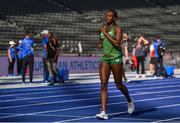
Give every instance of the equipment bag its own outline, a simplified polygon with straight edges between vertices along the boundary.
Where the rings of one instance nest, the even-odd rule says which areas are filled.
[[[58,70],[59,77],[60,75],[63,81],[64,79],[64,81],[69,79],[69,70],[67,69],[62,69],[61,66]]]
[[[174,75],[174,66],[166,66],[164,67],[166,72],[168,76],[170,76]]]

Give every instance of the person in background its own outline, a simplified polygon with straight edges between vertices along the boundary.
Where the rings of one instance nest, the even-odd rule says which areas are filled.
[[[138,67],[137,63],[138,65],[137,61],[137,57],[136,59],[135,53],[132,53],[131,56],[131,63],[132,61],[131,68],[132,72],[133,71],[137,70],[137,65]],[[136,44],[132,45],[133,51],[134,52],[135,52],[135,49],[136,45],[134,45]]]
[[[155,60],[156,58],[155,65],[155,69],[154,76],[155,78],[160,76],[160,77],[164,78],[164,74],[163,76],[164,72],[163,59],[164,53],[166,48],[164,43],[160,38],[160,36],[156,36],[156,38],[153,42],[153,43],[155,50]],[[159,64],[159,68],[158,66]]]
[[[83,52],[82,47],[82,46],[81,42],[78,42],[78,56],[81,56],[82,52]]]
[[[14,47],[16,43],[13,41],[9,41],[9,45],[10,45],[8,49],[8,60],[9,64],[8,69],[8,74],[9,76],[13,76],[14,74],[14,70],[15,56],[15,48]]]
[[[107,108],[106,103],[107,105],[107,91],[108,83],[111,71],[112,71],[114,78],[115,83],[117,87],[123,94],[126,98],[128,103],[128,113],[133,113],[135,108],[133,101],[133,100],[130,96],[128,90],[124,84],[122,82],[122,78],[123,64],[122,55],[123,55],[121,50],[119,47],[121,43],[122,37],[122,31],[121,27],[116,24],[117,14],[118,13],[114,10],[108,10],[105,15],[105,19],[106,23],[104,26],[100,27],[100,38],[98,44],[98,48],[102,49],[102,55],[100,59],[101,59],[99,70],[99,74],[101,82],[101,109],[100,113],[96,114],[96,118],[104,119],[108,119],[108,115],[106,114]]]
[[[150,74],[152,74],[153,76],[155,69],[154,65],[155,67],[155,50],[153,42],[153,40],[151,44],[150,45],[150,49],[149,47],[150,51],[150,55],[149,53],[150,59],[149,68]]]
[[[136,78],[139,78],[140,74],[139,71],[140,65],[141,63],[141,70],[142,78],[143,78],[147,77],[145,75],[145,71],[144,64],[146,53],[146,49],[145,45],[149,44],[148,43],[148,41],[142,36],[140,37],[139,37],[136,44],[134,49],[133,50],[133,55],[135,55],[137,59],[137,64],[138,62],[137,67],[137,73]]]
[[[16,46],[17,56],[17,73],[18,75],[22,75],[22,50],[21,45],[22,41],[20,40],[19,39],[19,43],[17,47]]]
[[[127,33],[123,33],[123,38],[121,42],[121,47],[123,54],[123,72],[122,76],[123,76],[125,82],[129,82],[130,81],[126,78],[125,71],[126,65],[129,61],[128,56],[129,55],[128,48],[128,42],[129,38]]]
[[[54,34],[55,33],[49,32],[49,42],[47,44],[47,50],[46,48],[47,55],[46,60],[48,69],[50,76],[50,80],[51,78],[49,85],[54,85],[56,81],[56,77],[58,78],[59,84],[60,85],[61,85],[65,82],[61,79],[63,78],[58,74],[57,63],[58,61],[59,47],[58,41]]]
[[[28,31],[26,32],[25,33],[25,37],[22,41],[21,39],[22,43],[21,41],[22,55],[22,80],[24,84],[25,82],[25,77],[27,69],[27,66],[29,66],[29,82],[32,83],[33,81],[32,82],[33,78],[33,74],[34,60],[34,47],[33,49],[34,45],[34,41],[30,38],[31,35],[29,31]]]
[[[49,72],[47,66],[46,60],[47,56],[46,52],[48,41],[49,43],[49,38],[48,34],[49,36],[49,31],[47,30],[45,30],[41,32],[42,40],[41,41],[42,49],[42,53],[43,67],[43,79],[44,77],[43,81],[46,82],[50,81]]]

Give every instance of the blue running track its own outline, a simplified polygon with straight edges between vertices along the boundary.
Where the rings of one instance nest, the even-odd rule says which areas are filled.
[[[100,109],[100,83],[90,83],[86,84],[70,83],[66,83],[62,86],[48,86],[34,87],[7,89],[0,89],[0,122],[103,122],[100,120],[95,118],[96,113],[98,113]],[[119,90],[117,90],[114,83],[112,82],[109,83],[108,92],[108,110],[109,120],[102,120],[105,122],[180,122],[180,78],[171,78],[173,79],[153,80],[146,80],[136,81],[126,84],[129,90],[130,94],[134,99],[136,108],[135,112],[131,115],[127,113],[127,103],[125,98]]]

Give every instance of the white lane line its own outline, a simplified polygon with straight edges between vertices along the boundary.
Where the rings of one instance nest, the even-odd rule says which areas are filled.
[[[14,115],[18,113],[16,113],[0,113],[2,115]]]
[[[180,120],[180,117],[173,117],[175,118],[171,118],[162,120],[153,121],[152,123],[165,122],[172,122],[173,120]],[[173,121],[175,122],[177,122],[177,121]],[[178,121],[178,122],[179,122],[180,121]]]
[[[169,105],[159,106],[152,108],[143,109],[139,110],[135,110],[135,112],[138,112],[151,110],[155,108],[157,109],[168,108],[175,107],[179,107],[180,105],[180,104],[172,104],[174,105]],[[82,120],[91,118],[95,118],[95,116],[92,116],[90,117],[78,118],[66,120],[58,121],[54,122],[56,123],[69,122],[72,121],[70,122],[75,121]],[[109,116],[118,115],[124,114],[128,114],[127,111],[125,111],[121,112],[113,113],[109,114]],[[145,122],[147,122],[146,120]]]
[[[38,112],[23,114],[18,115],[18,114],[10,116],[6,116],[0,117],[0,119],[5,118],[9,118],[21,116],[26,115],[34,115],[44,113],[61,112],[59,111],[77,110],[76,109],[90,108],[99,106],[101,105],[89,105],[91,106],[86,106],[76,107],[63,109],[55,110],[51,110]],[[168,96],[170,97],[157,98],[145,99],[135,100],[135,104],[137,102],[141,102],[148,101],[157,100],[170,99],[180,97],[180,96]],[[121,104],[128,103],[124,101],[122,102],[110,103],[106,105],[110,105]],[[177,105],[175,104],[171,105],[160,106],[159,108],[162,107],[165,107],[163,108],[170,106],[180,106],[180,104]],[[135,111],[142,111],[151,109],[153,108],[149,108],[148,109],[138,110]],[[120,113],[118,112],[119,113],[113,113],[109,115],[115,115]],[[127,111],[123,111],[125,112],[119,112],[122,113],[127,113]]]
[[[35,114],[34,116],[42,116],[55,117],[85,117],[81,115],[82,116],[78,115],[63,115],[59,114],[61,115],[57,115],[43,114]],[[19,114],[15,113],[0,113],[2,115],[26,115],[28,114],[23,114],[17,113]],[[30,115],[32,116],[34,115]]]
[[[142,121],[147,121],[158,120],[156,119],[151,119],[137,118],[132,118],[128,117],[126,118],[122,118],[118,117],[120,118],[113,117],[113,121],[114,119],[121,120],[129,120],[129,121],[136,120],[137,123],[137,121],[144,122]],[[127,121],[126,121],[126,122],[127,122]]]
[[[55,91],[50,91],[43,89],[46,91],[44,92],[30,92],[26,93],[14,94],[8,94],[6,95],[7,94],[0,95],[0,97],[16,96],[22,96],[34,94],[36,95],[39,94],[47,94],[52,93],[61,92],[60,88],[59,88]],[[135,88],[133,87],[138,87],[151,86],[149,85],[155,86],[153,85],[157,86],[162,85],[167,85],[167,83],[166,83],[162,82],[164,83],[159,83],[153,84],[155,83],[148,84],[144,84],[136,85],[128,86],[128,88],[132,87]],[[99,91],[100,87],[101,86],[94,88],[84,88],[80,89],[78,88],[77,87],[78,91],[89,91],[98,89]],[[178,84],[180,84],[179,82],[170,82],[170,84],[176,84],[176,86],[178,87],[179,86],[180,88],[180,85],[177,85]],[[68,90],[67,88],[66,92],[73,92],[75,91],[71,91],[73,90],[71,89]],[[117,87],[113,86],[112,87],[108,87],[108,89],[115,88]],[[76,89],[76,88],[72,88],[75,89]],[[65,89],[64,87],[63,89]]]
[[[92,98],[80,99],[68,100],[60,101],[48,102],[38,103],[30,104],[22,105],[10,106],[4,107],[0,107],[0,109],[4,109],[19,108],[23,107],[36,106],[49,105],[63,103],[71,102],[69,103],[74,102],[82,101],[93,100],[101,98],[99,97],[94,97],[96,98]],[[133,96],[141,95],[154,94],[164,93],[175,92],[179,92],[180,90],[180,89],[176,90],[171,90],[165,91],[151,92],[146,92],[135,94],[130,94]],[[123,95],[116,95],[112,96],[109,96],[109,98],[119,97],[123,97]],[[180,97],[178,96],[170,96],[173,97]]]
[[[82,116],[78,115],[60,115],[62,114],[57,115],[53,115],[45,114],[35,114],[30,116],[40,116],[53,117],[76,117],[74,118],[85,117],[81,115]]]
[[[113,120],[114,120],[128,120],[124,122],[129,122],[127,121],[132,122],[132,120],[137,120],[134,122],[139,122],[137,121],[142,122],[149,122],[154,120],[152,119],[143,119],[135,118],[131,118],[127,117],[129,118],[113,118]],[[61,123],[68,122],[77,121],[82,122],[84,121],[80,121],[78,120],[83,120],[93,118],[97,118],[94,116],[87,116],[85,117],[77,118],[66,120],[60,121],[56,121],[52,123]],[[119,115],[119,113],[122,114],[127,113],[125,112],[118,112]],[[116,122],[118,121],[114,121]],[[120,121],[122,122],[124,121]]]
[[[0,102],[9,102],[16,101],[31,100],[42,99],[51,98],[60,97],[75,96],[87,94],[100,94],[100,91],[96,92],[92,92],[88,93],[84,92],[85,93],[72,94],[68,94],[60,95],[62,94],[59,95],[47,96],[31,98],[29,97],[21,97],[19,98],[18,96],[18,99],[14,99],[2,100]],[[141,91],[146,90],[159,89],[163,89],[168,88],[169,90],[172,86],[172,89],[173,87],[177,87],[177,85],[171,85],[171,86],[167,86],[153,87],[142,88],[138,89],[139,88],[133,89],[127,89],[130,91],[139,91],[140,90]],[[110,92],[119,92],[119,90],[114,90],[112,91],[107,91]]]
[[[34,116],[43,116],[50,117],[48,116],[53,117],[83,117],[85,116],[75,115],[60,115],[62,114],[58,115],[51,115],[41,114],[37,114]]]
[[[0,91],[1,92],[24,92],[25,90],[25,92],[29,91],[42,90],[46,90],[44,91],[49,90],[56,90],[60,88],[30,88],[32,89],[27,88],[26,90],[22,89],[21,90],[15,89],[17,90],[6,90]],[[156,81],[161,81],[157,83],[164,82],[163,83],[167,81],[169,82],[173,82],[177,80],[173,80],[169,81],[169,79],[166,80],[157,80],[153,81],[155,80],[151,81],[145,81],[145,84],[142,85],[145,85],[149,83],[152,84],[152,83],[156,83],[158,82]],[[83,84],[87,84],[88,83],[83,83],[75,85],[75,83],[73,83],[73,88],[76,87],[82,87],[85,85]],[[101,84],[100,83],[98,84],[93,84],[89,83],[91,86],[89,87],[97,87]],[[113,85],[115,83],[113,82],[109,82],[110,85]],[[68,87],[68,85],[64,88],[68,88],[66,89],[71,88],[72,88],[72,86]]]

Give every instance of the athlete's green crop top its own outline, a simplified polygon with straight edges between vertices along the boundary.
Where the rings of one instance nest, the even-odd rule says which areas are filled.
[[[119,47],[117,47],[113,46],[110,42],[105,36],[103,33],[103,32],[100,33],[100,37],[103,41],[103,45],[102,52],[101,60],[104,60],[113,59],[118,57],[122,58],[122,53]],[[115,26],[112,26],[110,29],[110,31],[108,33],[110,36],[114,38],[115,36]]]

